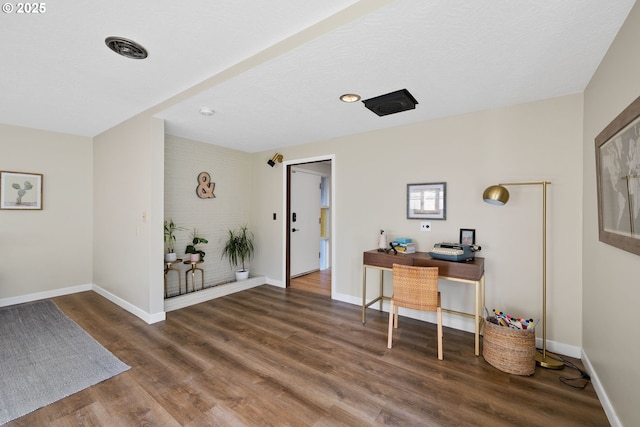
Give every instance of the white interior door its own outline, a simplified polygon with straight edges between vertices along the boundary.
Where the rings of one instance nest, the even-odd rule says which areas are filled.
[[[291,182],[290,241],[290,273],[291,277],[320,269],[320,238],[321,176],[292,169]]]

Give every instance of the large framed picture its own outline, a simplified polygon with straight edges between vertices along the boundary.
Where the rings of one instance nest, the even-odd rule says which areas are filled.
[[[43,178],[42,174],[4,171],[0,171],[0,209],[25,210],[42,210],[42,194]]]
[[[439,183],[407,184],[407,219],[423,219],[446,220],[446,182]]]
[[[632,253],[640,255],[640,97],[638,97],[601,132],[595,139],[599,236],[600,241]]]

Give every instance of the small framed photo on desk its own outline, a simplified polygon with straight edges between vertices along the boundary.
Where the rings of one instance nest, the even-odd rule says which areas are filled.
[[[460,238],[459,243],[467,245],[471,245],[475,244],[475,229],[460,229]]]

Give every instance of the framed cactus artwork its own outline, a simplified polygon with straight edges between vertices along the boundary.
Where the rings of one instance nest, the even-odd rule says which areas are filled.
[[[43,178],[43,174],[4,171],[0,171],[0,209],[25,210],[42,210],[42,198]]]

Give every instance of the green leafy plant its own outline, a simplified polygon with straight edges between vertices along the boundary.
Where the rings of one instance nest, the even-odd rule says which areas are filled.
[[[228,236],[222,252],[222,256],[227,257],[231,266],[237,266],[241,264],[242,268],[242,271],[246,271],[244,262],[250,260],[254,253],[253,234],[248,229],[246,225],[233,230],[228,230]]]
[[[172,219],[168,221],[165,220],[164,225],[164,241],[167,247],[167,253],[175,253],[175,248],[176,236],[175,234],[177,231],[186,230],[185,228],[177,226]]]
[[[33,186],[29,181],[25,181],[24,184],[24,189],[21,188],[19,184],[15,183],[12,184],[12,187],[17,190],[18,190],[18,196],[15,203],[19,205],[22,204],[22,197],[26,194],[27,190],[32,190]]]
[[[185,250],[185,254],[193,254],[197,253],[200,254],[200,259],[203,260],[206,253],[202,250],[197,248],[197,244],[207,244],[208,240],[204,238],[198,236],[197,229],[194,229],[192,235],[192,240],[191,244],[187,245]]]

